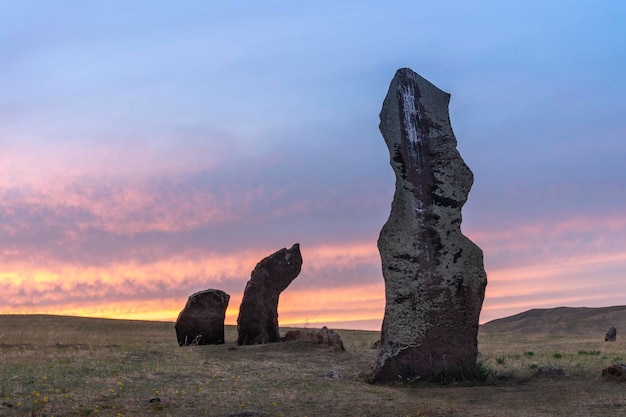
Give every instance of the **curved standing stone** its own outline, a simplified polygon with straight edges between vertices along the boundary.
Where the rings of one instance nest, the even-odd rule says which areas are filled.
[[[221,290],[210,289],[192,294],[176,320],[175,327],[178,342],[180,346],[195,344],[199,345],[214,344],[224,344],[224,323],[226,310],[229,302],[230,296]]]
[[[477,335],[486,282],[482,250],[461,233],[461,208],[466,201],[474,176],[456,149],[457,143],[449,121],[448,106],[450,96],[408,68],[397,70],[384,102],[380,116],[380,129],[390,153],[390,163],[396,175],[396,189],[389,218],[381,231],[378,242],[386,291],[386,304],[377,359],[370,378],[372,382],[424,381],[437,380],[447,373],[454,373],[475,367],[477,354]]]
[[[280,339],[278,323],[278,305],[280,293],[297,277],[301,270],[302,258],[297,242],[289,249],[284,248],[261,260],[251,274],[251,278],[246,285],[237,322],[238,336],[238,345],[246,345],[278,342]]]

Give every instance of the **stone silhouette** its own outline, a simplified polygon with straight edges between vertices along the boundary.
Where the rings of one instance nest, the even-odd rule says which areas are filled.
[[[179,315],[175,324],[175,328],[179,345],[189,345],[224,344],[224,323],[226,310],[229,302],[230,296],[221,290],[210,289],[192,294],[189,298],[184,308]]]
[[[611,327],[607,332],[605,336],[605,342],[612,341],[616,341],[616,336],[617,332],[615,327]]]
[[[278,308],[279,296],[298,275],[301,271],[302,261],[299,244],[295,243],[290,249],[283,248],[260,261],[251,274],[251,278],[246,285],[237,321],[238,339],[238,345],[244,345],[270,343],[281,341],[278,326]]]
[[[473,175],[456,148],[457,143],[449,121],[448,106],[450,96],[408,68],[397,70],[385,99],[380,116],[380,130],[390,152],[390,163],[396,175],[395,193],[389,218],[381,230],[378,242],[385,284],[386,304],[377,358],[370,378],[370,382],[427,381],[438,380],[445,374],[476,367],[478,322],[487,282],[481,249],[461,233],[461,211],[473,182]]]

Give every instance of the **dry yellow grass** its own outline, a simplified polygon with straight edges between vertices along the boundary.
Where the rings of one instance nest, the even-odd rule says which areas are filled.
[[[606,343],[593,339],[487,334],[480,334],[479,346],[484,362],[495,371],[492,385],[426,385],[382,386],[369,384],[354,374],[368,371],[376,353],[371,347],[378,337],[377,332],[339,331],[349,352],[332,352],[299,342],[237,347],[235,328],[227,327],[225,346],[178,347],[172,323],[139,322],[45,316],[0,316],[0,404],[0,416],[218,416],[552,416],[626,416],[626,384],[602,381],[600,370],[613,361],[626,357],[626,344],[622,341]],[[557,379],[531,379],[534,365],[548,363],[565,368],[569,376]],[[341,373],[344,379],[332,379],[325,376],[331,370]]]

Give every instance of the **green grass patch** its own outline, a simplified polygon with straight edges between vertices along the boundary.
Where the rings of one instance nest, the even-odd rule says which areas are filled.
[[[583,355],[596,356],[600,355],[602,353],[598,350],[579,350],[578,353],[579,355]]]

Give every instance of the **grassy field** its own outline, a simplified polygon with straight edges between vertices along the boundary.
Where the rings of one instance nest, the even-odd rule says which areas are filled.
[[[626,416],[626,384],[602,380],[600,373],[609,363],[626,361],[626,343],[618,336],[618,342],[606,343],[601,338],[480,333],[479,343],[484,369],[491,369],[491,374],[487,382],[459,382],[446,385],[420,384],[389,386],[369,385],[363,376],[370,368],[376,353],[370,346],[379,338],[376,332],[340,331],[348,352],[333,352],[300,342],[237,347],[235,328],[227,326],[226,345],[181,347],[177,345],[173,323],[139,322],[45,316],[0,316],[0,416],[238,416],[558,416]],[[533,378],[533,374],[542,363],[563,367],[568,376],[559,378]],[[340,380],[327,377],[329,370],[344,375]]]

